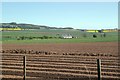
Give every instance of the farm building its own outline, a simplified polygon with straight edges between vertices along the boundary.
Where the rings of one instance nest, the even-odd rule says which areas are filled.
[[[62,35],[62,38],[66,39],[70,39],[74,37],[73,36],[69,34],[64,34],[66,35]]]

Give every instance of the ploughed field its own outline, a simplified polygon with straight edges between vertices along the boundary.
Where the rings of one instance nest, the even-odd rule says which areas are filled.
[[[27,80],[97,80],[97,59],[101,59],[101,67],[102,71],[101,72],[102,76],[102,80],[119,80],[120,72],[120,71],[118,68],[118,60],[119,62],[118,53],[118,43],[114,42],[98,42],[94,43],[72,43],[58,44],[60,43],[54,44],[56,43],[52,44],[3,44],[2,57],[1,64],[2,62],[1,68],[2,66],[2,76],[0,76],[3,80],[23,80],[23,57],[25,54],[27,58],[26,61],[27,65],[26,66],[26,72]]]

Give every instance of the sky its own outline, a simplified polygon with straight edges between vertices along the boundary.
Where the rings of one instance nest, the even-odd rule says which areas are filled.
[[[40,25],[44,25],[52,27],[72,27],[76,29],[102,29],[117,28],[118,26],[118,3],[116,2],[2,2],[2,22],[6,23],[15,22],[20,23],[24,23]]]
[[[3,2],[119,2],[119,0],[0,0]]]

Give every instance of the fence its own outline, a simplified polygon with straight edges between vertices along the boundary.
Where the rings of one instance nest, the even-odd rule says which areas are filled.
[[[99,59],[97,59],[97,68],[98,76],[98,80],[101,80],[101,60]],[[26,80],[26,56],[23,56],[23,73],[24,75],[23,80]]]

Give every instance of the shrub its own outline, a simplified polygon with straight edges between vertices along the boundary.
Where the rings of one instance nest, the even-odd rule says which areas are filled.
[[[93,38],[96,38],[98,36],[94,34],[93,33]]]

